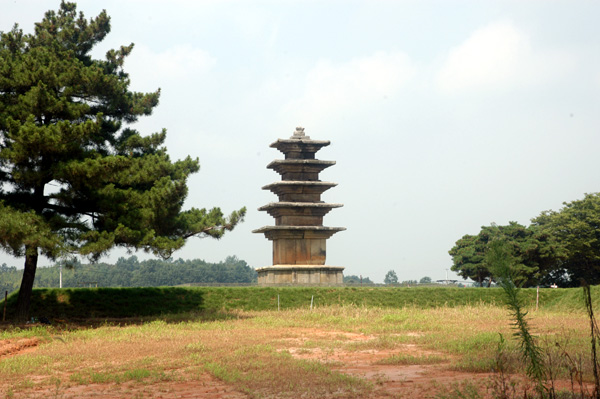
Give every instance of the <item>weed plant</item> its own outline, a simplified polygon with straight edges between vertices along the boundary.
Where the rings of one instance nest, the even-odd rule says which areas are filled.
[[[524,304],[520,294],[520,289],[515,282],[518,282],[519,276],[516,275],[512,257],[509,251],[507,244],[501,241],[492,241],[486,256],[486,260],[491,267],[497,277],[497,280],[504,291],[505,295],[505,303],[513,320],[514,335],[519,343],[519,350],[526,366],[526,372],[528,377],[535,381],[537,394],[542,398],[546,397],[552,391],[544,384],[547,377],[542,358],[542,350],[537,344],[531,333]]]
[[[597,344],[600,338],[600,334],[594,314],[590,288],[585,282],[583,282],[584,300],[587,312],[590,322],[591,353],[594,379],[594,395],[596,399],[600,399],[600,376],[599,363],[597,355]]]
[[[500,334],[500,339],[495,352],[494,373],[491,384],[494,399],[511,399],[515,398],[534,399],[567,399],[576,398],[585,399],[590,398],[600,399],[600,379],[598,375],[598,362],[596,354],[596,344],[600,336],[594,315],[590,288],[584,285],[584,300],[590,325],[591,351],[591,367],[595,386],[590,393],[584,374],[587,362],[580,353],[567,351],[568,339],[545,336],[545,346],[541,345],[531,332],[531,327],[527,315],[526,307],[518,284],[519,276],[514,272],[517,268],[506,242],[494,241],[490,245],[486,254],[486,259],[505,294],[505,304],[512,319],[513,335],[518,344],[517,349],[530,381],[519,381],[509,375],[511,363],[504,336]],[[471,386],[453,389],[449,395],[445,393],[437,396],[438,399],[464,398],[483,398],[482,394]],[[567,370],[571,385],[571,390],[558,390],[556,381]]]

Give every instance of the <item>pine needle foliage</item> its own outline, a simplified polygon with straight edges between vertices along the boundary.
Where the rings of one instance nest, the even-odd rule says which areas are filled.
[[[16,24],[10,32],[0,32],[0,248],[13,255],[25,257],[25,269],[19,301],[19,318],[25,318],[39,253],[53,259],[79,254],[95,260],[116,246],[145,250],[166,258],[184,245],[185,239],[194,236],[220,237],[244,218],[245,207],[226,217],[219,208],[181,210],[187,194],[187,177],[199,170],[198,160],[190,157],[175,162],[171,161],[164,146],[166,130],[143,136],[128,125],[150,114],[159,103],[160,89],[148,94],[129,91],[130,78],[124,69],[124,61],[134,48],[132,44],[108,51],[104,60],[93,59],[90,52],[110,31],[110,18],[104,11],[89,20],[76,11],[76,4],[62,1],[58,11],[48,11],[31,34],[25,34]]]

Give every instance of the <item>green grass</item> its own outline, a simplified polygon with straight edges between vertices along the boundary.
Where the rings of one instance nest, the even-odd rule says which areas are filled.
[[[47,367],[51,364],[51,360],[49,357],[45,356],[25,357],[18,356],[14,357],[10,357],[3,359],[0,363],[0,373],[5,373],[18,375],[22,374],[27,373],[33,370],[37,370],[41,368]]]
[[[23,328],[15,327],[8,330],[0,330],[0,339],[19,338],[31,338],[35,337],[40,338],[43,340],[47,340],[51,339],[51,335],[48,329],[44,327],[35,325],[30,328]]]
[[[322,287],[193,287],[186,288],[176,287],[51,289],[34,289],[32,296],[30,316],[63,319],[73,319],[141,317],[152,317],[193,312],[211,313],[224,315],[233,310],[250,311],[266,311],[279,309],[284,310],[310,308],[311,298],[314,298],[314,307],[345,306],[376,308],[401,308],[408,307],[429,308],[503,304],[503,293],[501,289],[439,287],[377,287],[344,287],[340,288]],[[580,289],[540,289],[540,308],[553,309],[583,309]],[[523,289],[523,296],[529,309],[535,308],[536,289]],[[14,313],[17,296],[16,292],[9,296],[7,305],[9,321]],[[600,297],[600,287],[593,287],[594,298]],[[596,306],[600,306],[600,300],[597,300]]]
[[[415,356],[404,354],[400,354],[396,355],[393,355],[375,362],[375,364],[386,365],[418,365],[437,364],[447,362],[447,358],[437,355]]]
[[[350,376],[330,369],[330,367],[317,361],[296,359],[286,352],[278,352],[269,345],[258,344],[256,345],[245,345],[233,350],[214,348],[212,352],[204,362],[203,368],[214,376],[228,383],[236,386],[253,397],[270,397],[273,387],[277,387],[278,397],[283,398],[296,398],[301,391],[308,397],[332,395],[337,393],[349,398],[356,397],[361,397],[372,388],[368,382],[360,378]],[[339,387],[344,387],[341,393]]]
[[[194,290],[172,287],[160,288],[146,287],[142,288],[47,289],[36,289],[32,291],[30,316],[35,317],[80,319],[113,317],[117,318],[126,317],[152,316],[170,313],[175,313],[203,309],[203,293]],[[10,318],[14,314],[18,291],[8,296],[7,311],[7,317]]]
[[[143,382],[148,382],[167,381],[173,378],[162,372],[141,368],[137,368],[118,373],[104,372],[99,372],[92,370],[87,370],[75,373],[70,376],[70,380],[80,385],[114,383],[118,384],[130,381]]]

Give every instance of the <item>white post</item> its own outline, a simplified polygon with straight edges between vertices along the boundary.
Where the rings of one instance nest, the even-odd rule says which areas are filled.
[[[313,304],[314,296],[315,295],[311,296],[311,299],[310,310],[314,309],[313,308]]]
[[[60,288],[64,287],[62,285],[62,264],[63,263],[59,264],[59,288]]]
[[[277,297],[278,311],[280,310],[280,300],[279,293]]]
[[[537,287],[536,303],[536,311],[538,310],[539,302],[539,284]]]

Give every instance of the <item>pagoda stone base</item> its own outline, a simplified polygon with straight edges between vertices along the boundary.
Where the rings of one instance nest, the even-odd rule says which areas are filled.
[[[343,273],[344,267],[319,265],[275,265],[256,269],[258,273],[258,284],[264,286],[295,285],[312,285],[339,286],[343,285]]]

